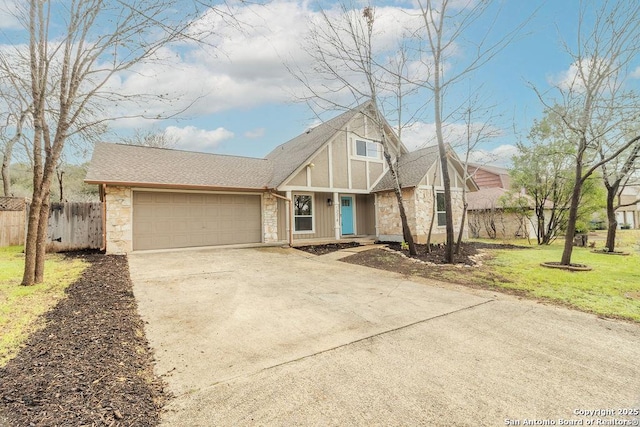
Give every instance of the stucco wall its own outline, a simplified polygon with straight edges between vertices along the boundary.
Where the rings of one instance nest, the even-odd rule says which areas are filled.
[[[110,254],[124,254],[132,251],[132,192],[129,187],[111,186],[107,186],[105,195],[106,205],[106,251]]]

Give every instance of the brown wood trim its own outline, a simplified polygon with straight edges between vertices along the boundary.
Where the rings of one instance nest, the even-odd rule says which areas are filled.
[[[141,182],[101,181],[93,181],[85,180],[86,185],[87,184],[118,186],[140,188],[157,188],[166,189],[187,190],[220,191],[254,192],[258,191],[262,192],[269,191],[269,188],[265,187],[232,187],[214,186],[200,185],[178,184],[149,183]]]

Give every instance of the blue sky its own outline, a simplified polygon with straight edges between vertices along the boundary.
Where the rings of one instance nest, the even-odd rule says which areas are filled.
[[[180,140],[176,148],[242,156],[262,157],[278,145],[296,136],[319,120],[305,103],[294,102],[291,92],[300,92],[296,82],[284,67],[283,62],[299,65],[303,70],[312,67],[301,43],[309,26],[308,21],[317,15],[317,8],[306,2],[279,0],[264,5],[238,4],[233,5],[239,18],[246,26],[240,31],[214,19],[208,23],[221,29],[218,36],[208,41],[220,50],[209,51],[205,48],[167,50],[171,63],[159,68],[140,67],[137,77],[112,83],[115,90],[156,90],[179,91],[187,98],[200,98],[179,120],[150,121],[146,120],[124,120],[115,122],[104,139],[115,142],[136,128],[167,132]],[[468,36],[472,40],[490,26],[495,8],[502,8],[491,33],[498,37],[518,23],[526,20],[537,9],[520,36],[480,70],[448,94],[451,105],[479,88],[486,105],[495,105],[494,112],[502,116],[495,124],[501,135],[481,146],[481,154],[493,154],[493,162],[505,164],[514,151],[514,143],[525,137],[532,122],[542,114],[542,106],[530,84],[544,90],[550,87],[549,82],[560,78],[571,67],[571,59],[563,50],[560,41],[574,42],[580,2],[576,0],[536,2],[513,0],[493,2],[491,11]],[[411,10],[412,2],[398,2],[374,4],[380,22],[387,25],[380,30],[380,39],[389,42],[397,30],[386,18],[398,15],[397,9]],[[406,135],[406,143],[411,149],[427,144],[433,134],[431,117],[427,113]],[[7,46],[15,42],[20,32],[13,21],[0,11],[0,44]],[[0,9],[9,10],[19,0],[0,0]],[[469,47],[461,44],[459,58],[462,62],[469,53]],[[324,116],[337,115],[337,111]]]

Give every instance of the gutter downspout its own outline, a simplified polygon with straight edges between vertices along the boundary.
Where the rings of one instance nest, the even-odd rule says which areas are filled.
[[[285,200],[289,205],[288,213],[289,215],[289,220],[288,241],[289,245],[291,248],[293,241],[293,210],[292,201],[291,199],[277,194],[271,191],[269,193],[273,196],[280,199]]]

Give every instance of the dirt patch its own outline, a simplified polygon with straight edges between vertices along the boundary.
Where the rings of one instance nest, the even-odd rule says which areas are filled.
[[[300,246],[294,248],[300,250],[313,254],[318,255],[322,255],[344,249],[352,248],[361,246],[361,244],[356,242],[347,242],[343,243],[333,243],[320,245],[316,245]]]
[[[625,293],[625,297],[632,299],[640,300],[640,292],[627,292],[629,293]]]
[[[10,425],[30,426],[156,426],[159,422],[159,411],[166,398],[161,380],[154,376],[152,354],[144,334],[142,321],[137,313],[126,257],[79,253],[72,256],[81,257],[91,263],[80,279],[67,289],[67,298],[59,302],[56,307],[45,315],[47,324],[45,328],[33,334],[19,354],[0,370],[0,410]]]

